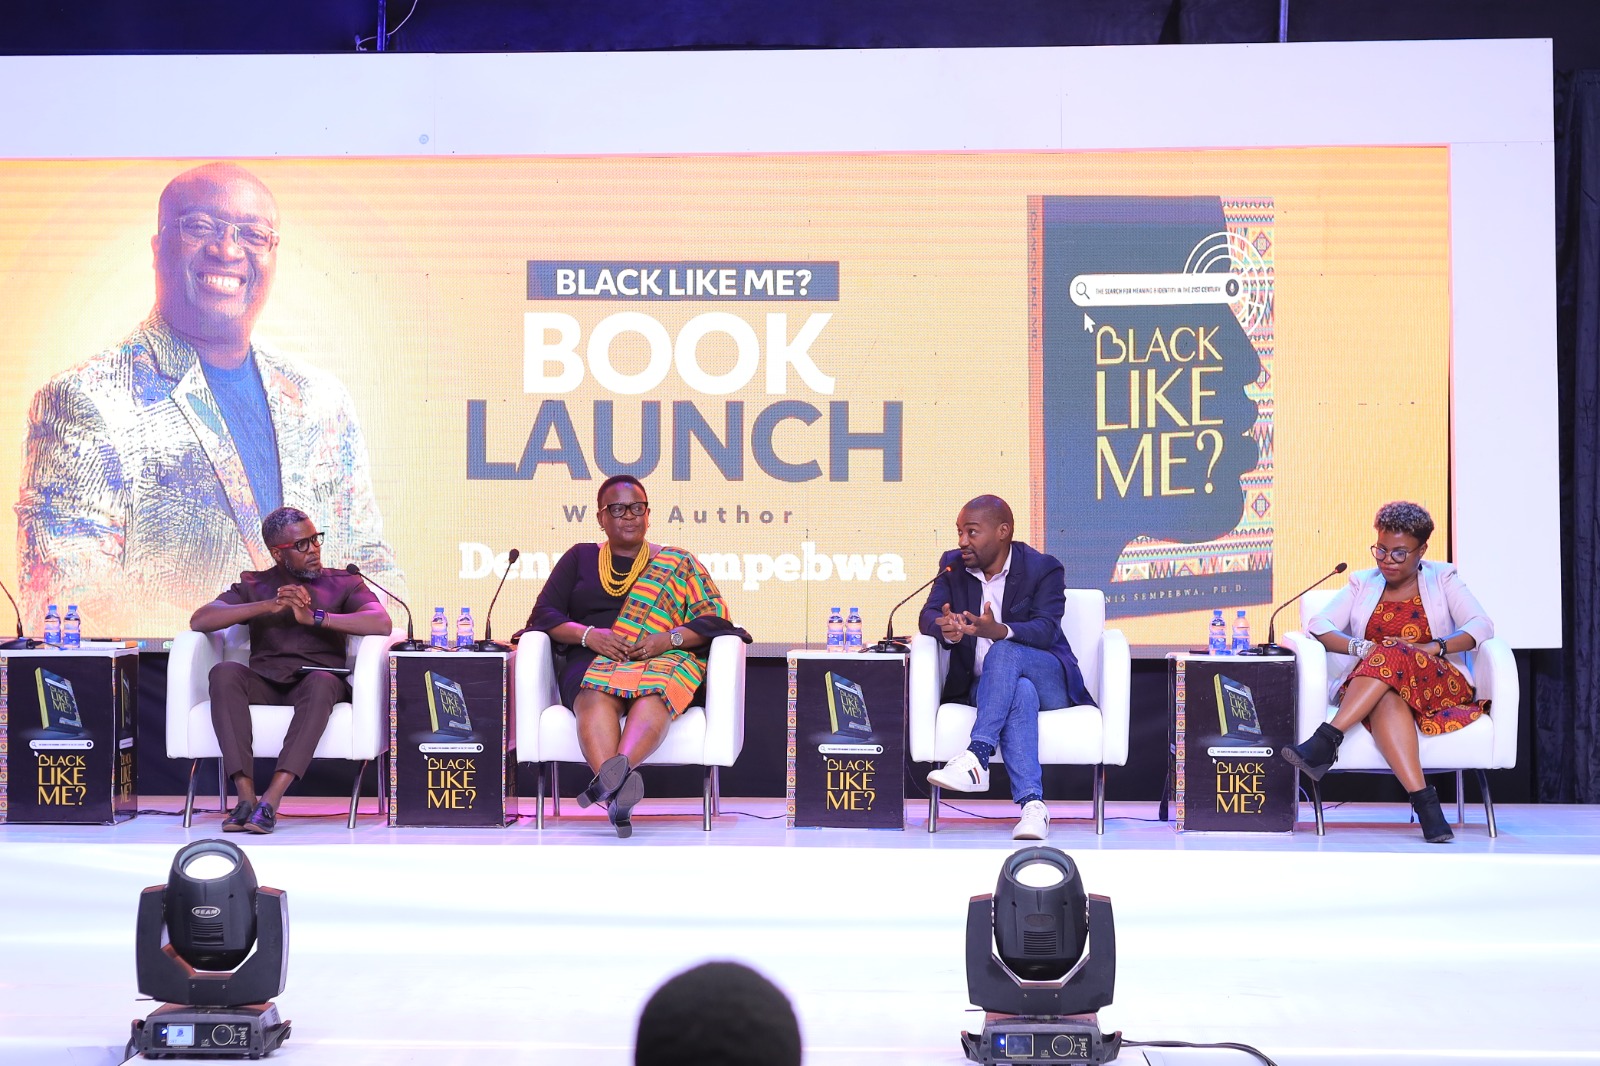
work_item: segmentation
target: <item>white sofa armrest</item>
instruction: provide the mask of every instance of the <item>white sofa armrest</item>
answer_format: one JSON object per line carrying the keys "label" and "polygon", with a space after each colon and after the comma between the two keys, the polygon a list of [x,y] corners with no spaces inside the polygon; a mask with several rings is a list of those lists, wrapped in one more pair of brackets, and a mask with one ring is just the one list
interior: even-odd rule
{"label": "white sofa armrest", "polygon": [[911,760],[918,762],[929,762],[935,759],[936,721],[944,682],[948,667],[948,653],[933,636],[918,634],[911,639],[908,691],[908,744]]}
{"label": "white sofa armrest", "polygon": [[1328,680],[1326,648],[1314,637],[1301,631],[1291,631],[1282,635],[1281,644],[1294,652],[1297,672],[1296,741],[1302,741],[1311,735],[1318,725],[1328,720]]}
{"label": "white sofa armrest", "polygon": [[715,637],[711,643],[705,686],[706,745],[704,765],[731,767],[742,751],[745,728],[745,694],[747,647],[742,638],[731,634]]}
{"label": "white sofa armrest", "polygon": [[1128,757],[1131,704],[1131,652],[1125,635],[1121,630],[1107,629],[1102,636],[1100,692],[1099,704],[1102,712],[1103,764],[1125,765]]}
{"label": "white sofa armrest", "polygon": [[1509,768],[1516,765],[1516,757],[1520,694],[1520,681],[1513,653],[1508,643],[1500,638],[1490,638],[1475,651],[1473,662],[1474,681],[1477,698],[1491,700],[1490,715],[1494,722],[1494,737],[1491,764],[1492,768]]}
{"label": "white sofa armrest", "polygon": [[223,656],[224,631],[205,633],[190,630],[178,633],[174,637],[169,657],[168,673],[166,730],[168,758],[193,758],[189,744],[189,715],[196,705],[209,701],[209,676],[211,669],[221,661]]}
{"label": "white sofa armrest", "polygon": [[514,721],[518,761],[540,763],[540,720],[544,710],[561,702],[555,676],[552,642],[546,632],[530,630],[522,633],[516,642],[510,657],[512,714]]}

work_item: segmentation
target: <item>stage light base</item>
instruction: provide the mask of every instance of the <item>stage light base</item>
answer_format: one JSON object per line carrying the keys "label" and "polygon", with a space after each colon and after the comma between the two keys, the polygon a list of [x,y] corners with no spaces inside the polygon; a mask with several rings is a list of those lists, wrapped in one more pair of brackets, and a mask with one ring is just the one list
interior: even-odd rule
{"label": "stage light base", "polygon": [[1096,1066],[1118,1058],[1122,1039],[1120,1031],[1105,1036],[1099,1028],[1096,1014],[1065,1016],[1022,1016],[987,1013],[983,1031],[977,1036],[964,1031],[961,1035],[962,1047],[967,1059],[985,1066],[1008,1066],[1014,1064],[1049,1063],[1053,1066]]}
{"label": "stage light base", "polygon": [[164,1004],[144,1020],[134,1020],[127,1051],[152,1059],[175,1058],[262,1058],[278,1048],[291,1034],[291,1022],[281,1019],[274,1003],[263,1003],[233,1007],[194,1007],[177,1004]]}

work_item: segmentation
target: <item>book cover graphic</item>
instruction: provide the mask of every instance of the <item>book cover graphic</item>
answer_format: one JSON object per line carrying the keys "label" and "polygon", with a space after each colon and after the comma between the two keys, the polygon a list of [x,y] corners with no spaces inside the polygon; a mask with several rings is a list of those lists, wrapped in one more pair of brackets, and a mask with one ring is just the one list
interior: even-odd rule
{"label": "book cover graphic", "polygon": [[1242,683],[1218,673],[1214,678],[1216,701],[1220,733],[1225,739],[1255,744],[1262,742],[1263,733],[1259,720],[1254,698],[1250,688]]}
{"label": "book cover graphic", "polygon": [[436,734],[469,736],[472,726],[463,691],[457,682],[432,671],[424,673],[424,685],[427,693],[431,727]]}
{"label": "book cover graphic", "polygon": [[847,737],[871,737],[872,731],[864,694],[857,684],[829,670],[824,676],[831,728],[836,735]]}
{"label": "book cover graphic", "polygon": [[86,735],[77,701],[70,681],[53,672],[43,668],[37,668],[36,674],[42,727],[45,731],[66,736],[79,737]]}
{"label": "book cover graphic", "polygon": [[1065,564],[1067,586],[1106,589],[1108,616],[1161,614],[1270,603],[1273,550],[1273,200],[1210,196],[1035,196],[1028,198],[1033,539]]}

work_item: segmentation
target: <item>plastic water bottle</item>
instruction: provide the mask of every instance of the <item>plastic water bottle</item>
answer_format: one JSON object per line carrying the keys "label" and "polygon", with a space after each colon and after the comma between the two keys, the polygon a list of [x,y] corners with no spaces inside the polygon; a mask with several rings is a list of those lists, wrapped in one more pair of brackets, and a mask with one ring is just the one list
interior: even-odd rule
{"label": "plastic water bottle", "polygon": [[1208,650],[1211,655],[1224,655],[1229,654],[1228,632],[1221,608],[1214,609],[1213,616],[1209,624]]}
{"label": "plastic water bottle", "polygon": [[61,642],[61,647],[75,649],[81,647],[81,621],[78,611],[77,605],[69,605],[62,625]]}
{"label": "plastic water bottle", "polygon": [[44,640],[46,644],[59,646],[61,642],[61,620],[57,604],[48,604],[44,625]]}
{"label": "plastic water bottle", "polygon": [[457,650],[470,648],[475,643],[474,625],[469,607],[463,607],[456,625],[456,646]]}
{"label": "plastic water bottle", "polygon": [[1247,654],[1251,647],[1250,632],[1245,610],[1239,608],[1236,612],[1236,617],[1232,631],[1232,653],[1236,655]]}
{"label": "plastic water bottle", "polygon": [[827,627],[826,647],[829,652],[843,653],[845,649],[845,627],[840,607],[831,607]]}
{"label": "plastic water bottle", "polygon": [[431,646],[442,649],[449,649],[449,626],[444,606],[437,606],[432,619],[430,642]]}
{"label": "plastic water bottle", "polygon": [[863,621],[858,607],[850,607],[848,616],[845,625],[845,651],[850,652],[859,652],[863,650]]}

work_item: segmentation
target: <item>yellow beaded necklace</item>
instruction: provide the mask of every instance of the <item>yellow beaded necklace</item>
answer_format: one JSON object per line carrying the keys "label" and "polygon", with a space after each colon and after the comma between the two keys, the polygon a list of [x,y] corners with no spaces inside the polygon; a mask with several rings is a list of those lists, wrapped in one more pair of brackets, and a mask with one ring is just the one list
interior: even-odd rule
{"label": "yellow beaded necklace", "polygon": [[650,551],[647,543],[641,545],[627,574],[619,582],[615,577],[611,544],[608,539],[600,548],[598,569],[602,587],[607,594],[614,597],[622,597],[642,572],[648,562]]}

